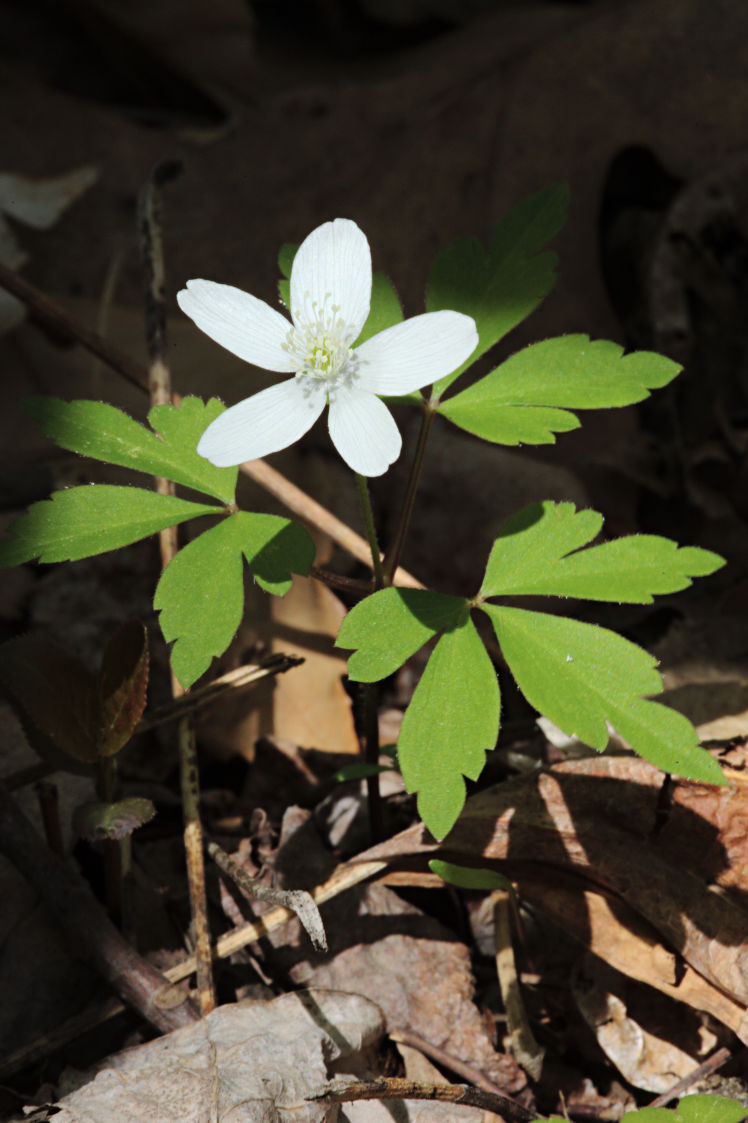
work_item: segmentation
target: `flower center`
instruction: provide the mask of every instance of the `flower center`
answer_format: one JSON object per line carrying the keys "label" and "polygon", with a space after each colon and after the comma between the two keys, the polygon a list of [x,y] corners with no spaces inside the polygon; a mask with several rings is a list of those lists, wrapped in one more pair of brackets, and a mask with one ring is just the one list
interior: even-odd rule
{"label": "flower center", "polygon": [[355,325],[346,324],[340,315],[340,306],[329,303],[330,294],[327,294],[321,306],[317,301],[311,302],[311,314],[296,326],[290,328],[282,347],[290,356],[296,367],[297,376],[306,375],[319,380],[333,381],[344,372],[355,354],[349,344]]}

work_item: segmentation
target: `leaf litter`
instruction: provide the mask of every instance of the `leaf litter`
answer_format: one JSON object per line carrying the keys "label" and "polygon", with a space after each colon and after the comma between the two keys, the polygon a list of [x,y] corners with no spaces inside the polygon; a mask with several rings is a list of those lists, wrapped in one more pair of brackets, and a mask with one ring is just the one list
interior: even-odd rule
{"label": "leaf litter", "polygon": [[[641,762],[568,762],[539,777],[532,776],[475,797],[469,805],[466,824],[450,841],[450,858],[456,862],[494,864],[515,878],[522,910],[523,966],[521,977],[531,1015],[556,1053],[557,1067],[538,1090],[548,1096],[562,1087],[571,1110],[615,1113],[634,1102],[631,1088],[666,1087],[689,1057],[694,1066],[708,1048],[722,1040],[725,1026],[745,1040],[745,993],[740,972],[741,932],[734,918],[745,911],[745,759],[739,745],[722,753],[723,762],[730,767],[730,788],[722,793],[680,783],[670,791],[660,773]],[[289,986],[318,985],[318,979],[349,991],[354,987],[370,998],[328,998],[328,992],[311,992],[336,1026],[353,1026],[349,1039],[358,1047],[346,1055],[336,1034],[327,1035],[294,991],[247,1008],[230,1003],[216,1012],[216,1026],[225,1020],[227,1033],[202,1026],[186,1030],[106,1060],[104,1068],[119,1075],[98,1078],[114,1099],[104,1100],[101,1117],[150,1118],[172,1099],[181,1107],[173,1063],[159,1068],[159,1056],[184,1055],[196,1103],[224,1118],[255,1118],[235,1113],[263,1103],[276,1112],[292,1111],[294,1118],[326,1118],[325,1114],[298,1114],[310,1110],[297,1099],[303,1082],[324,1081],[335,1071],[360,1073],[363,1056],[379,1072],[383,1060],[372,1055],[385,1030],[411,1029],[454,1056],[490,1071],[507,1091],[522,1094],[524,1077],[501,1049],[502,1007],[488,969],[490,945],[482,956],[477,949],[484,929],[473,918],[481,904],[468,892],[459,894],[460,908],[470,917],[477,944],[464,926],[464,918],[448,913],[449,925],[429,915],[432,910],[445,911],[444,894],[429,893],[424,910],[399,895],[424,891],[377,886],[351,892],[325,907],[326,928],[336,939],[329,961],[316,960],[290,921],[280,935],[274,933],[251,948],[250,963],[232,963],[234,994],[261,976],[272,994]],[[274,750],[256,753],[257,711],[243,707],[241,720],[222,730],[218,719],[204,723],[205,742],[220,746],[222,751],[207,764],[206,808],[210,827],[229,849],[238,848],[240,858],[252,854],[260,862],[255,871],[272,878],[272,866],[291,888],[310,887],[324,879],[335,857],[348,857],[345,830],[334,836],[335,856],[328,849],[324,863],[316,845],[331,846],[327,822],[341,821],[337,810],[345,799],[362,802],[358,786],[350,784],[344,794],[335,794],[329,772],[301,745],[352,751],[356,746],[349,702],[340,684],[341,666],[333,654],[315,690],[291,689],[292,675],[282,681],[288,695],[281,707],[275,690],[264,710],[262,731],[287,738],[286,755]],[[30,1039],[57,1024],[88,997],[86,974],[72,975],[71,961],[46,945],[33,943],[28,935],[41,911],[19,882],[7,895],[7,924],[15,929],[3,948],[11,960],[33,957],[31,977],[13,993],[27,1016],[24,1030],[17,1021],[8,1039],[14,1046],[25,1032]],[[59,131],[74,156],[67,165],[58,159],[57,169],[79,162],[80,136],[97,135],[114,171],[103,190],[108,198],[112,182],[130,182],[122,171],[151,146],[126,124],[55,96],[56,110],[43,86],[36,86],[24,112],[50,119],[56,114],[67,126]],[[161,822],[158,833],[144,836],[143,851],[151,892],[179,916],[179,898],[183,893],[176,828],[164,828],[174,809],[165,739],[158,748],[162,759],[147,766],[148,749],[136,748],[127,781],[136,784],[145,778],[162,787]],[[506,457],[501,475],[516,474],[530,501],[547,492],[584,505],[588,491],[599,485],[593,447],[593,471],[583,471],[588,453],[579,442],[561,453],[566,469],[557,458],[551,470],[542,459]],[[545,88],[538,75],[559,72],[567,85],[570,77],[563,69],[564,51],[553,60],[546,47],[535,48],[514,86],[534,114],[541,114],[562,145],[586,148],[596,129],[593,110],[578,111],[574,129],[559,128],[554,112],[562,112],[568,125],[568,104],[560,97],[556,108],[531,93]],[[72,237],[77,251],[82,243],[80,232],[88,226],[83,211],[90,199],[93,209],[103,206],[96,187],[69,213],[74,225],[48,232],[58,253],[46,252],[41,239],[32,259],[42,279],[50,278],[58,291],[70,289],[71,271],[82,270],[86,294],[97,291],[91,279],[101,271],[101,257],[61,252]],[[215,183],[216,175],[237,188],[229,167],[237,154],[228,146],[207,149],[199,174],[211,184],[211,191],[192,191],[193,198],[206,196],[208,208],[195,219],[194,206],[178,191],[175,201],[179,226],[194,230],[197,240],[213,238],[219,225],[212,210],[226,194]],[[261,768],[266,793],[275,788],[274,820],[280,822],[283,788],[290,760],[305,806],[297,815],[304,833],[293,851],[291,830],[278,849],[275,824],[251,830],[253,813],[266,804],[253,798],[254,773]],[[268,626],[259,641],[283,649],[282,633],[303,621],[301,630],[310,634],[309,652],[315,653],[317,632],[333,636],[340,618],[340,608],[332,594],[324,604],[294,605],[288,617]],[[571,261],[567,306],[548,313],[570,322],[569,305],[596,309],[603,321],[610,312],[601,309],[601,285],[590,286],[592,247],[582,238],[580,254],[561,255]],[[599,46],[610,36],[621,42],[620,26],[601,9],[589,20],[568,28],[570,57],[585,57],[591,71],[606,54]],[[308,142],[317,154],[333,127],[311,113],[321,94],[312,89],[298,93],[274,107],[286,125],[298,117],[309,140],[297,143],[301,153]],[[467,445],[457,438],[445,464],[431,467],[431,494],[441,499],[445,482],[438,473],[480,468],[484,494],[494,486],[497,459],[484,463],[478,451],[466,456]],[[426,883],[425,860],[434,850],[415,827],[403,831],[390,842],[388,853],[412,868],[409,878],[421,886]],[[413,548],[424,564],[411,562],[417,573],[438,578],[439,559],[430,545],[430,534],[452,538],[454,528],[451,512],[444,527],[429,528],[428,503]],[[554,145],[540,145],[531,163],[526,156],[508,174],[511,192],[535,186]],[[596,135],[583,171],[574,171],[575,191],[589,201],[598,189],[602,165],[601,139]],[[269,1048],[261,1069],[278,1073],[265,1101],[257,1083],[257,1033],[275,1042],[273,1025],[284,1045]],[[56,611],[63,634],[70,628],[70,615],[83,616],[91,607],[84,581],[77,607],[65,603],[69,595],[61,580]],[[704,104],[705,115],[714,117],[713,132],[729,138],[734,125],[722,112],[727,99],[714,88]],[[454,190],[452,203],[432,191],[434,216],[457,224],[466,199]],[[652,988],[665,997],[664,1033],[655,1047],[651,1032]],[[689,1041],[677,1060],[668,1049],[676,1035],[672,1024],[687,1007]],[[377,149],[368,142],[366,154],[353,145],[346,174],[364,183],[369,149]],[[628,85],[641,60],[616,51],[615,81]],[[233,1031],[237,1025],[249,1026],[246,1009],[256,1016],[248,1055],[234,1049]],[[246,91],[248,52],[236,45],[231,84]],[[517,736],[516,751],[551,761],[555,754],[544,744]],[[52,994],[63,1002],[38,1020],[28,994]],[[346,1118],[392,1118],[380,1104],[346,1107]],[[467,522],[457,571],[469,574],[475,551]],[[308,704],[326,692],[334,714],[324,726]],[[477,172],[474,155],[457,152],[458,173],[467,181]],[[418,98],[434,96],[428,82],[418,87],[418,76],[407,78],[408,90],[417,94],[414,118],[419,121]],[[631,126],[623,100],[613,130],[620,139],[631,137]],[[657,126],[674,152],[679,131],[665,114]],[[407,1118],[438,1118],[439,1105],[417,1106],[409,1103]],[[382,227],[391,228],[392,197],[385,185],[380,202]],[[360,109],[354,98],[345,107],[330,100],[335,129],[340,129],[339,113],[353,115]],[[120,594],[130,598],[125,566],[107,578]],[[412,159],[422,161],[425,152],[441,148],[427,135],[413,146]],[[631,506],[623,491],[611,492],[620,508],[612,517],[631,520]],[[683,6],[680,18],[691,27],[701,16],[696,1]],[[185,74],[206,72],[192,61],[169,53]],[[633,978],[644,984],[644,1015],[633,1000]],[[412,98],[403,96],[403,78],[390,93],[393,103],[412,104]],[[240,251],[226,244],[214,252],[237,264]],[[153,1072],[155,1084],[134,1090],[134,1076]],[[309,814],[323,794],[328,801],[324,817],[318,811],[310,828]],[[153,938],[152,947],[168,958],[162,927]],[[649,18],[643,5],[633,4],[626,19]],[[59,351],[53,348],[42,365],[58,371]],[[86,635],[83,646],[90,647],[94,666],[102,646]],[[125,278],[126,300],[137,301],[136,281]],[[555,12],[548,28],[567,27],[567,14]],[[597,1051],[591,1047],[579,1026],[580,1016],[596,1039]],[[404,230],[413,220],[406,214],[401,228],[390,236],[405,245]],[[479,1007],[472,998],[470,964],[477,974]],[[246,15],[227,5],[222,9],[241,26]],[[470,1110],[451,1107],[440,1117],[454,1120]],[[518,126],[511,113],[503,126],[512,146],[512,130]],[[182,262],[198,250],[183,243],[177,250]],[[79,384],[88,381],[89,367],[79,365],[75,376]],[[130,308],[115,307],[114,324],[126,320]],[[237,382],[237,373],[223,370],[223,388]],[[690,650],[690,640],[676,637],[680,656]],[[264,180],[259,187],[277,205],[277,195]],[[89,1111],[85,1105],[63,1102],[64,1111]],[[522,41],[522,29],[515,26],[506,42]],[[261,219],[262,235],[270,243],[275,235]],[[483,533],[481,510],[472,513],[476,529]],[[298,1029],[299,1039],[286,1051],[287,1036]],[[234,1084],[234,1062],[242,1056],[241,1075]],[[132,586],[137,586],[140,563],[132,563]],[[745,728],[736,722],[727,735],[745,735]],[[449,121],[436,112],[438,130],[448,129]],[[615,1074],[627,1078],[629,1088],[615,1087]],[[276,1006],[276,1012],[265,1022],[259,1020],[266,1008]],[[261,180],[268,175],[261,160],[254,160]],[[268,148],[267,134],[250,141]],[[407,276],[405,290],[414,289],[415,276]],[[293,151],[295,142],[284,139],[284,152]],[[473,33],[469,73],[478,37]],[[78,779],[60,778],[61,790]],[[258,641],[255,636],[244,637],[245,648]],[[433,73],[452,72],[440,62]],[[187,1118],[194,1105],[186,1105],[180,1118]],[[57,374],[49,390],[60,392]],[[699,163],[692,150],[684,162]],[[605,960],[618,974],[599,968]],[[141,609],[147,614],[150,605],[141,596]],[[96,1087],[96,1079],[73,1096]],[[402,814],[408,802],[397,794]],[[590,948],[596,958],[581,953],[580,948]],[[498,771],[504,767],[500,756],[494,763]],[[481,117],[475,130],[480,144]],[[137,36],[148,37],[144,24]],[[422,217],[423,200],[415,199]],[[151,157],[163,142],[159,136]],[[635,445],[636,426],[629,433]],[[559,1107],[546,1101],[547,1111]],[[420,258],[416,246],[411,259]],[[734,537],[743,542],[733,524]],[[730,712],[740,715],[737,703]]]}

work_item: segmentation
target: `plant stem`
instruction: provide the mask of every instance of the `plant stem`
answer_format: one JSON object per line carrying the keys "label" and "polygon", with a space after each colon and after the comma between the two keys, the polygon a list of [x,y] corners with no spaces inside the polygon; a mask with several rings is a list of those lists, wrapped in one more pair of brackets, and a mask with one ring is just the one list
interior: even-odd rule
{"label": "plant stem", "polygon": [[[378,712],[379,690],[378,683],[363,683],[360,688],[361,716],[360,726],[364,748],[364,758],[367,763],[377,765],[379,758],[379,743]],[[376,590],[382,589],[385,584],[384,575],[367,481],[366,477],[355,473],[371,554]],[[379,772],[366,778],[370,833],[372,845],[383,839],[383,819],[379,777]]]}
{"label": "plant stem", "polygon": [[426,445],[436,411],[426,402],[423,407],[422,419],[415,454],[405,495],[393,540],[384,562],[384,585],[391,585],[399,563],[412,514],[416,494],[420,481],[424,461]]}
{"label": "plant stem", "polygon": [[[122,868],[120,852],[121,843],[118,839],[106,838],[101,843],[101,851],[104,867],[104,889],[107,911],[113,923],[119,928],[122,922]],[[103,803],[111,804],[114,800],[116,773],[116,762],[114,757],[100,757],[98,761],[97,784],[98,799]]]}
{"label": "plant stem", "polygon": [[381,556],[376,531],[372,506],[366,477],[356,473],[356,478],[369,546],[371,552],[372,564],[375,580],[375,587],[379,589],[383,588],[385,583]]}

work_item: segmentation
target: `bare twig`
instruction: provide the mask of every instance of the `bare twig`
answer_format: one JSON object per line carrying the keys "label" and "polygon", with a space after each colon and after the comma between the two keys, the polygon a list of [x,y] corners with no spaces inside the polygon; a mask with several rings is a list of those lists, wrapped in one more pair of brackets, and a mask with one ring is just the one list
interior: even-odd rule
{"label": "bare twig", "polygon": [[310,893],[303,890],[286,890],[261,884],[249,875],[244,868],[214,842],[210,842],[207,848],[210,855],[222,871],[233,880],[242,892],[248,897],[266,901],[293,911],[307,932],[315,949],[319,951],[327,951],[327,942],[323,922],[316,904]]}
{"label": "bare twig", "polygon": [[476,1107],[499,1114],[509,1123],[526,1123],[543,1117],[504,1096],[465,1085],[433,1084],[403,1079],[382,1077],[371,1081],[357,1081],[335,1080],[306,1096],[306,1100],[320,1103],[335,1104],[360,1100],[411,1099],[435,1101]]}
{"label": "bare twig", "polygon": [[0,263],[0,285],[24,303],[32,320],[67,344],[78,342],[128,381],[142,390],[148,391],[148,374],[144,367],[130,356],[81,323],[75,320],[17,273]]}
{"label": "bare twig", "polygon": [[497,1095],[504,1096],[502,1089],[491,1081],[478,1069],[450,1053],[434,1045],[419,1035],[407,1029],[401,1028],[396,1028],[389,1031],[389,1039],[417,1050],[476,1086]]}
{"label": "bare twig", "polygon": [[676,1083],[666,1092],[659,1096],[650,1103],[647,1107],[665,1107],[673,1100],[680,1097],[689,1090],[692,1086],[718,1070],[732,1058],[732,1051],[725,1046],[717,1050],[705,1061]]}
{"label": "bare twig", "polygon": [[[208,920],[203,847],[203,832],[199,808],[199,776],[194,735],[189,716],[179,719],[178,737],[184,824],[184,840],[187,874],[197,962],[197,979],[200,1005],[203,1015],[215,1008],[210,932]],[[173,176],[180,166],[171,161],[157,165],[148,177],[139,197],[138,216],[142,253],[148,280],[146,299],[146,333],[149,356],[149,391],[152,406],[171,403],[170,373],[167,359],[164,267],[160,215],[161,208],[160,185]],[[177,526],[160,531],[159,535],[162,569],[166,568],[178,551]],[[156,489],[160,494],[174,495],[174,482],[156,476]],[[173,698],[180,699],[186,692],[172,670],[171,679]]]}
{"label": "bare twig", "polygon": [[146,715],[137,726],[135,732],[140,733],[168,722],[180,719],[189,713],[193,715],[208,706],[223,698],[232,691],[257,684],[274,675],[285,672],[304,663],[304,658],[275,653],[262,658],[257,664],[245,664],[226,673],[199,687]]}
{"label": "bare twig", "polygon": [[188,1000],[170,1009],[161,1009],[155,998],[167,984],[164,976],[139,956],[113,925],[80,874],[62,858],[50,851],[6,790],[0,785],[0,849],[30,883],[45,904],[55,915],[68,936],[74,953],[86,957],[126,1003],[132,1006],[158,1030],[166,1032],[195,1021],[198,1015]]}

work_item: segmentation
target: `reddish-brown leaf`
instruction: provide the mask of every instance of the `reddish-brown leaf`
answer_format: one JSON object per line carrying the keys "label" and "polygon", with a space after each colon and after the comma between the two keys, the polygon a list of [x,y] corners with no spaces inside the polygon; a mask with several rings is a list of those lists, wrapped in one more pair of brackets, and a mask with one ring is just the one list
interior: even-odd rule
{"label": "reddish-brown leaf", "polygon": [[97,742],[99,756],[115,755],[130,739],[142,715],[146,705],[149,664],[147,633],[141,622],[133,620],[123,625],[110,640],[104,653],[99,678],[100,709],[98,719]]}
{"label": "reddish-brown leaf", "polygon": [[57,749],[78,761],[93,763],[98,757],[96,742],[97,689],[94,678],[76,656],[50,639],[40,635],[26,635],[9,640],[0,646],[0,679],[18,708],[26,727],[34,727],[42,736],[38,738],[31,737],[35,747],[44,755],[45,737]]}

